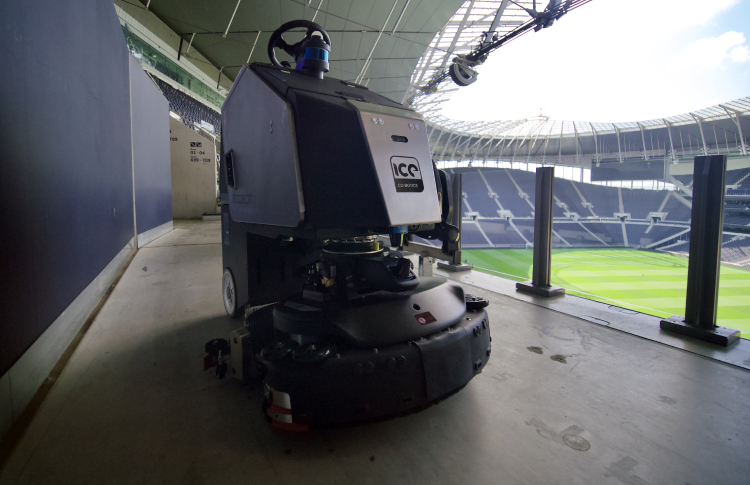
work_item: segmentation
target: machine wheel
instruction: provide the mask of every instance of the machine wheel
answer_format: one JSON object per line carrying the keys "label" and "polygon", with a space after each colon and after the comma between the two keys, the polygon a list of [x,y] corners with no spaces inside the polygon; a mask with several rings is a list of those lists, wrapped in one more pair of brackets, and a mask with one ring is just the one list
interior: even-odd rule
{"label": "machine wheel", "polygon": [[230,269],[226,268],[224,271],[222,281],[222,295],[226,312],[231,318],[235,318],[239,316],[241,312],[237,305],[236,288],[234,277]]}
{"label": "machine wheel", "polygon": [[481,310],[489,305],[489,301],[487,298],[481,297],[471,294],[465,294],[465,298],[467,311],[474,312]]}

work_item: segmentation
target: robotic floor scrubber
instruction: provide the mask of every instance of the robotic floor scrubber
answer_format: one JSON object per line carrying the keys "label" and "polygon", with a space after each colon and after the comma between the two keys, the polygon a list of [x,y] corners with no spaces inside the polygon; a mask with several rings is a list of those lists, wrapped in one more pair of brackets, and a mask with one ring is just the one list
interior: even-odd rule
{"label": "robotic floor scrubber", "polygon": [[[220,187],[222,205],[223,295],[227,312],[233,316],[245,315],[245,327],[231,334],[231,373],[237,378],[262,382],[266,393],[265,410],[275,426],[291,429],[345,423],[404,413],[422,407],[461,388],[484,367],[490,355],[489,321],[484,308],[487,302],[468,298],[460,284],[441,278],[419,277],[402,248],[413,250],[412,235],[440,242],[442,246],[421,246],[425,253],[460,263],[461,178],[438,170],[432,162],[425,123],[418,113],[351,82],[326,77],[331,40],[325,30],[315,23],[300,20],[286,23],[272,34],[267,50],[272,64],[252,64],[241,69],[223,106]],[[303,40],[290,46],[281,35],[298,28],[307,29]],[[296,60],[296,69],[277,61],[274,48],[281,48]]]}

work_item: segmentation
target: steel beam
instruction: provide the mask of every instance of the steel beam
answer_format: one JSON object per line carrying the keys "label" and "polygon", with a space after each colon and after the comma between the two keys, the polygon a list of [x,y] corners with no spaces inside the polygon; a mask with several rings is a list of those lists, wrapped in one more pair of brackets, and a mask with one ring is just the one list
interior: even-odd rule
{"label": "steel beam", "polygon": [[674,148],[672,135],[671,130],[671,124],[665,119],[663,119],[664,123],[666,124],[669,137],[671,153],[671,157],[673,161],[677,160],[676,154]]}
{"label": "steel beam", "polygon": [[644,129],[643,125],[639,122],[637,124],[639,127],[641,133],[643,150],[644,158],[645,160],[649,160],[649,158],[645,144],[645,138]]}
{"label": "steel beam", "polygon": [[725,189],[726,155],[714,155],[694,157],[693,191],[687,287],[685,317],[675,316],[661,322],[662,329],[721,345],[728,346],[739,340],[740,331],[716,325],[721,257]]}
{"label": "steel beam", "polygon": [[234,10],[223,35],[224,38],[226,38],[232,23],[235,16],[241,0],[238,0]]}
{"label": "steel beam", "polygon": [[703,130],[702,123],[702,119],[691,112],[690,114],[696,122],[698,124],[702,142],[704,150],[703,155],[707,156],[709,153],[707,146],[705,142],[705,136]]}
{"label": "steel beam", "polygon": [[261,31],[258,31],[258,32],[252,46],[248,59],[246,63],[249,64],[253,53],[260,35]]}
{"label": "steel beam", "polygon": [[447,50],[440,68],[444,69],[452,54],[461,35],[461,34],[470,15],[476,0],[471,0],[470,4],[469,4],[455,35],[450,46]]}
{"label": "steel beam", "polygon": [[[740,148],[742,155],[747,155],[747,151],[745,147],[745,143],[740,122],[739,114],[741,114],[736,110],[731,110],[734,114],[734,121],[738,129],[740,137]],[[732,116],[730,113],[730,109],[725,106],[719,105],[728,113],[726,114],[732,118]]]}
{"label": "steel beam", "polygon": [[445,131],[444,131],[441,126],[439,135],[434,145],[436,151],[439,145],[439,143]]}
{"label": "steel beam", "polygon": [[440,157],[442,161],[444,158],[445,153],[447,149],[447,148],[455,135],[452,130],[449,130],[450,135],[448,140],[444,146]]}
{"label": "steel beam", "polygon": [[599,164],[598,145],[598,135],[592,124],[591,123],[591,127],[594,139],[595,149],[595,161],[598,167]]}
{"label": "steel beam", "polygon": [[618,158],[620,163],[624,162],[623,161],[621,148],[620,135],[619,128],[615,125],[613,124],[616,133],[618,145]]}
{"label": "steel beam", "polygon": [[192,33],[188,46],[186,50],[185,55],[189,54],[190,49],[195,36],[195,33]]}
{"label": "steel beam", "polygon": [[320,0],[318,7],[317,7],[313,16],[311,20],[312,21],[314,22],[318,13],[319,13],[321,6],[322,6],[323,0]]}
{"label": "steel beam", "polygon": [[410,1],[411,0],[406,0],[406,1],[402,10],[394,25],[393,29],[391,33],[391,34],[395,34],[397,28],[405,13],[407,8],[408,8]]}
{"label": "steel beam", "polygon": [[381,30],[379,31],[375,41],[363,65],[361,70],[356,79],[355,83],[361,83],[361,81],[367,68],[371,61],[372,56],[377,45],[397,4],[400,0],[395,0],[395,1],[385,21]]}
{"label": "steel beam", "polygon": [[485,41],[484,39],[483,45],[492,43],[492,37],[495,32],[500,24],[501,17],[506,9],[509,2],[509,0],[502,0],[501,4],[496,12],[494,19],[486,34]]}

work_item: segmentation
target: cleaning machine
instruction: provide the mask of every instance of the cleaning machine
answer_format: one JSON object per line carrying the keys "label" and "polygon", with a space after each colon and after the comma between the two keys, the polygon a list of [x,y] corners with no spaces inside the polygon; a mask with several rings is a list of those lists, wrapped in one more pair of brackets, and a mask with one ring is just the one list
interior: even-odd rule
{"label": "cleaning machine", "polygon": [[[272,64],[253,63],[242,67],[223,105],[220,183],[223,267],[222,291],[227,314],[245,317],[245,326],[229,335],[231,339],[210,341],[206,348],[221,376],[227,372],[239,379],[261,383],[265,390],[264,410],[275,427],[298,430],[402,414],[419,409],[462,388],[486,365],[491,351],[487,300],[464,294],[462,286],[446,278],[420,276],[408,254],[448,260],[447,269],[460,270],[461,178],[437,169],[432,161],[425,121],[418,113],[352,82],[326,77],[331,41],[324,28],[310,21],[299,20],[284,24],[272,34],[267,50]],[[304,40],[290,46],[281,38],[284,32],[306,30]],[[276,59],[274,48],[282,49],[296,60],[296,68]],[[439,244],[415,244],[413,235]]]}

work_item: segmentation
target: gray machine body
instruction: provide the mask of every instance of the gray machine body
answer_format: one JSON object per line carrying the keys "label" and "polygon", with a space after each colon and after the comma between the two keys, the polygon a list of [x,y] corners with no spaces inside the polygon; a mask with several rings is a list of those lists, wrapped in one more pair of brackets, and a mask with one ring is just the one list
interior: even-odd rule
{"label": "gray machine body", "polygon": [[225,104],[222,117],[225,124],[223,129],[225,146],[231,150],[234,168],[235,188],[229,187],[228,200],[233,220],[241,222],[297,227],[304,219],[305,209],[297,151],[296,137],[292,109],[289,103],[251,71],[243,68],[230,93],[234,102]]}
{"label": "gray machine body", "polygon": [[227,186],[227,201],[234,222],[317,230],[339,228],[385,229],[395,226],[438,223],[442,218],[425,122],[418,114],[359,86],[333,79],[312,79],[299,73],[262,65],[244,66],[228,95],[222,114],[224,159],[233,164],[234,186]]}

